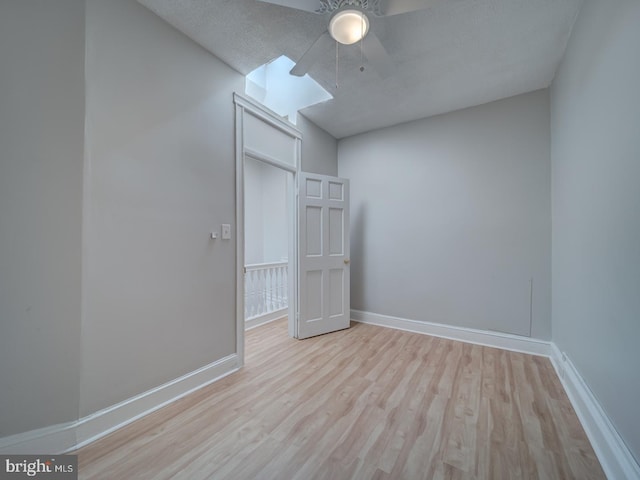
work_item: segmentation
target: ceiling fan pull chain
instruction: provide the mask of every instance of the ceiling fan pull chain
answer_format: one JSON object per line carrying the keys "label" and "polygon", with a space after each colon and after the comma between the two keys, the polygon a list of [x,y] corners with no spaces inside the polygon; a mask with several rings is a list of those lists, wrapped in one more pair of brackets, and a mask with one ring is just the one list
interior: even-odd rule
{"label": "ceiling fan pull chain", "polygon": [[362,72],[364,71],[363,56],[363,50],[364,30],[364,22],[363,13],[362,11],[360,12],[361,16],[361,28],[360,49],[360,71]]}
{"label": "ceiling fan pull chain", "polygon": [[339,51],[338,50],[339,46],[339,42],[336,41],[336,73],[335,84],[336,90],[338,87],[338,55]]}

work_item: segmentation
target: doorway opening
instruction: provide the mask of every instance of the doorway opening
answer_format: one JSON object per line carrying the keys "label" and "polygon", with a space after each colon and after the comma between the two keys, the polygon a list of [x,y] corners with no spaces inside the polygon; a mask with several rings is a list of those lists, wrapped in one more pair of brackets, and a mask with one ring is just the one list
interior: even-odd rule
{"label": "doorway opening", "polygon": [[[246,319],[250,320],[265,313],[282,316],[286,297],[287,329],[290,337],[301,339],[349,327],[350,311],[349,250],[349,182],[345,179],[300,171],[301,147],[302,135],[295,127],[253,100],[234,94],[236,117],[236,222],[237,226],[236,261],[236,350],[239,368],[244,365]],[[264,238],[269,235],[282,238],[282,217],[270,220],[264,217],[276,209],[274,203],[286,204],[287,257],[285,262],[264,261],[282,259],[283,243],[276,242],[268,246]],[[273,176],[269,167],[275,167],[286,179],[286,196],[282,199],[282,181],[274,181],[274,194],[269,196],[272,186],[266,186],[264,179]],[[253,187],[245,181],[245,170],[259,170],[260,187]],[[261,204],[248,216],[261,217],[261,224],[244,222],[247,211],[245,203]],[[257,245],[245,247],[247,233],[261,240]],[[245,283],[246,271],[256,271],[260,268],[263,272],[249,274],[249,284]],[[269,252],[270,257],[264,257],[265,251]],[[245,262],[245,255],[249,256],[249,262]],[[264,318],[256,323],[269,320]],[[285,294],[283,282],[287,286]]]}
{"label": "doorway opening", "polygon": [[289,212],[292,207],[287,185],[293,182],[293,173],[273,165],[246,155],[244,161],[244,231],[245,235],[244,258],[244,310],[245,330],[287,317],[289,304],[289,276],[295,274],[289,264],[290,248],[294,238],[289,225]]}
{"label": "doorway opening", "polygon": [[[236,124],[236,221],[238,234],[236,245],[236,351],[238,358],[238,366],[243,366],[245,358],[245,264],[245,191],[245,165],[248,159],[276,168],[286,176],[286,194],[287,218],[286,222],[287,238],[286,296],[287,300],[287,328],[289,336],[297,337],[296,315],[298,310],[297,275],[296,216],[296,182],[299,169],[301,152],[301,133],[292,125],[265,107],[250,99],[235,93],[234,97]],[[271,298],[275,298],[281,304],[276,286]],[[279,271],[276,276],[282,276],[283,272]],[[256,310],[252,309],[250,313],[255,314]]]}

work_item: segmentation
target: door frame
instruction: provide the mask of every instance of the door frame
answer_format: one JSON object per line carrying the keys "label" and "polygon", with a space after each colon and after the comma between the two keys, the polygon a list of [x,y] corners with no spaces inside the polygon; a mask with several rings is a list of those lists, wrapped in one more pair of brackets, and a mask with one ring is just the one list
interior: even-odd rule
{"label": "door frame", "polygon": [[[301,161],[301,146],[302,134],[294,125],[284,120],[271,110],[244,96],[234,93],[233,99],[235,107],[236,217],[236,351],[240,367],[244,365],[245,357],[244,269],[245,256],[244,205],[244,168],[245,158],[252,158],[289,172],[287,179],[288,228],[289,232],[288,287],[288,332],[291,337],[297,337],[298,292],[297,237],[297,182]],[[247,114],[259,119],[265,124],[290,137],[295,146],[294,151],[295,166],[287,163],[264,152],[257,151],[247,146],[245,142],[244,118]]]}

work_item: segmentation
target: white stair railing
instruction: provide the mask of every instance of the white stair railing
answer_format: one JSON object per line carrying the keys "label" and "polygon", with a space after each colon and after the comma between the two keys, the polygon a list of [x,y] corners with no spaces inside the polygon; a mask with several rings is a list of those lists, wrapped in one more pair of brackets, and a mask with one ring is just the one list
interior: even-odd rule
{"label": "white stair railing", "polygon": [[270,263],[247,265],[245,267],[245,320],[250,320],[288,307],[288,262],[278,262],[276,263]]}

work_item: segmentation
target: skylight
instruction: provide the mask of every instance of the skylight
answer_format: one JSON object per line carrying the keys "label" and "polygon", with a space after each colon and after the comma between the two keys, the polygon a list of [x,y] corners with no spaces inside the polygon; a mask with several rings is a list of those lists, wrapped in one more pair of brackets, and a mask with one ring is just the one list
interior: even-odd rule
{"label": "skylight", "polygon": [[288,117],[291,122],[295,124],[297,120],[297,112],[306,107],[332,99],[332,95],[323,88],[306,73],[302,78],[288,74],[296,63],[284,55],[257,68],[246,76],[245,93],[283,117]]}

